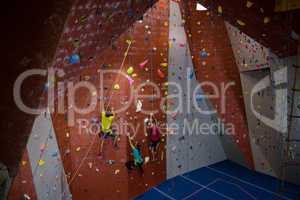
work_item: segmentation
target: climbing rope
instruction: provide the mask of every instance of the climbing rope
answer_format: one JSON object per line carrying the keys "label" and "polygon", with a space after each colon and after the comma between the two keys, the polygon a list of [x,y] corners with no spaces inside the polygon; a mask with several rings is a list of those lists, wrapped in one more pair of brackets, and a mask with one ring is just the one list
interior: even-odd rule
{"label": "climbing rope", "polygon": [[[84,162],[89,154],[97,138],[95,135],[94,137],[88,148],[88,149],[85,154],[78,167],[75,171],[72,177],[70,178],[69,185],[71,185],[77,176],[78,173],[84,163]],[[129,43],[128,41],[128,46],[126,50],[120,67],[119,71],[122,71],[124,66],[124,64],[128,55],[128,53],[132,44],[132,41],[130,41]],[[108,104],[105,110],[107,109],[110,104],[111,98],[113,96],[113,92],[111,92],[111,93],[108,100]],[[114,83],[113,85],[118,82],[120,75],[118,73],[116,80],[115,78]],[[113,88],[112,89],[113,91]]]}

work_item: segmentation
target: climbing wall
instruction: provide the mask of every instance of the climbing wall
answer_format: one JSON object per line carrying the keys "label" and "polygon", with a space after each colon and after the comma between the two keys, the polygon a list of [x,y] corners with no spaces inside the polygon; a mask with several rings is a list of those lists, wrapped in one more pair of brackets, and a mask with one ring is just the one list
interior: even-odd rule
{"label": "climbing wall", "polygon": [[246,110],[247,114],[248,123],[250,132],[251,142],[254,160],[256,170],[272,175],[279,172],[281,148],[277,145],[280,144],[282,139],[280,133],[276,131],[270,127],[266,125],[258,118],[254,115],[252,111],[251,104],[253,104],[253,109],[259,113],[263,114],[264,117],[273,118],[273,112],[270,110],[274,110],[275,106],[275,102],[273,93],[274,91],[268,83],[263,83],[264,89],[253,94],[251,102],[251,92],[257,83],[263,79],[267,77],[269,81],[271,77],[270,74],[270,70],[266,69],[266,70],[253,71],[243,72],[241,75],[245,97]]}
{"label": "climbing wall", "polygon": [[[295,140],[295,141],[290,143],[289,153],[289,160],[293,161],[298,162],[300,161],[300,117],[299,119],[300,113],[300,79],[299,75],[300,69],[297,70],[297,73],[295,67],[300,65],[300,57],[298,54],[298,56],[286,58],[282,61],[288,64],[288,89],[289,87],[287,99],[288,105],[288,119],[289,119],[289,114],[291,114],[292,104],[292,92],[293,88],[295,91],[294,95],[293,116],[296,116],[292,120],[288,120],[288,122],[291,126],[290,139]],[[297,166],[291,166],[287,168],[287,175],[286,179],[292,182],[299,184],[300,180],[300,174],[299,165],[295,165]],[[294,83],[294,79],[295,81],[295,86]]]}
{"label": "climbing wall", "polygon": [[[272,117],[272,111],[275,105],[273,96],[274,90],[270,86],[269,82],[271,79],[271,72],[270,67],[275,65],[276,61],[278,62],[278,58],[269,50],[245,34],[241,32],[235,27],[226,22],[227,31],[230,38],[232,48],[235,56],[236,62],[239,67],[242,85],[243,87],[243,94],[246,107],[247,119],[250,133],[252,150],[253,152],[254,161],[256,170],[272,175],[279,172],[280,153],[280,149],[275,146],[281,142],[280,133],[276,133],[272,128],[267,126],[258,119],[251,111],[251,102],[254,106],[261,113],[267,114],[267,117]],[[260,91],[253,96],[253,103],[251,100],[251,91],[256,84],[265,77],[267,77],[265,82],[261,83],[265,86],[264,91]]]}
{"label": "climbing wall", "polygon": [[[142,152],[145,159],[149,158],[148,142],[144,130],[144,120],[148,115],[136,112],[136,100],[131,101],[136,95],[131,93],[131,89],[136,89],[142,83],[154,82],[158,87],[161,95],[166,95],[163,85],[167,78],[167,69],[164,64],[168,62],[168,5],[167,1],[162,0],[157,3],[137,21],[111,43],[109,47],[97,53],[90,62],[86,62],[87,55],[94,55],[89,53],[93,46],[86,49],[80,45],[85,42],[76,43],[81,51],[71,48],[72,39],[77,38],[77,33],[75,28],[81,24],[73,24],[73,19],[79,18],[82,9],[80,6],[73,9],[66,31],[62,38],[61,47],[58,51],[56,66],[61,76],[55,77],[65,88],[58,91],[58,96],[55,102],[57,107],[58,100],[64,99],[65,104],[64,113],[54,113],[53,119],[57,133],[61,151],[64,156],[64,163],[73,199],[83,199],[87,196],[91,199],[129,199],[139,195],[151,187],[165,180],[165,162],[164,137],[160,146],[158,162],[146,162],[144,176],[142,177],[135,171],[129,175],[124,165],[127,160],[132,159],[130,148],[125,133],[133,133],[133,129],[123,126],[127,122],[137,128],[135,140],[142,144]],[[105,141],[103,156],[99,157],[100,140],[96,132],[90,131],[99,124],[100,112],[108,105],[116,109],[128,106],[123,112],[118,112],[115,121],[115,126],[121,126],[119,131],[121,135],[118,143],[118,148],[113,148],[111,140]],[[95,87],[91,93],[83,88],[77,90],[75,97],[75,102],[68,103],[67,88],[67,82],[78,83],[82,81],[88,81]],[[87,107],[91,105],[95,107],[92,112],[85,114],[74,114],[74,126],[68,126],[69,119],[68,114],[75,107]],[[141,97],[142,108],[148,110],[159,108],[160,100],[150,96],[151,97]],[[141,95],[150,95],[154,93],[153,87],[147,85],[136,91]],[[160,109],[154,116],[164,126],[166,117]],[[100,78],[100,74],[106,70],[118,70],[127,76],[119,76],[113,73],[106,74]],[[115,11],[122,8],[115,3],[101,4],[103,10],[107,7],[116,6]],[[125,27],[125,24],[116,24],[109,28]],[[107,35],[100,35],[95,38],[108,40]],[[88,26],[92,18],[81,23]],[[91,103],[91,99],[97,97],[97,103]],[[96,11],[96,9],[92,6],[91,11]],[[84,33],[85,29],[79,29]],[[90,39],[83,37],[85,41]],[[80,63],[77,63],[79,57]]]}
{"label": "climbing wall", "polygon": [[[294,70],[293,65],[298,63],[295,57],[279,58],[270,50],[243,33],[237,28],[226,22],[227,31],[230,37],[237,64],[238,64],[241,74],[240,74],[242,83],[248,123],[249,128],[254,161],[256,170],[274,176],[280,176],[280,168],[284,156],[282,152],[283,142],[287,134],[288,116],[290,112],[291,104],[291,92]],[[288,170],[290,174],[287,179],[296,182],[299,176],[297,168],[293,167]],[[299,151],[297,143],[293,143],[289,153],[293,154],[295,160]],[[292,132],[296,138],[297,126],[297,119],[294,119]],[[296,102],[294,105],[294,110],[297,114],[297,96],[295,96]],[[287,96],[287,88],[289,94]]]}
{"label": "climbing wall", "polygon": [[221,144],[219,136],[219,132],[212,129],[201,131],[201,125],[205,124],[211,126],[216,116],[212,114],[204,114],[199,112],[200,109],[207,111],[211,110],[211,107],[207,101],[201,98],[203,92],[196,78],[188,43],[183,24],[179,4],[171,0],[170,9],[169,48],[169,66],[168,79],[169,83],[168,90],[169,99],[168,110],[171,113],[168,116],[168,126],[171,131],[167,139],[167,176],[168,178],[220,161],[224,160],[226,157]]}
{"label": "climbing wall", "polygon": [[[46,23],[57,28],[57,23],[64,24],[64,29],[59,41],[53,62],[53,67],[60,70],[55,78],[49,81],[55,84],[59,81],[63,83],[62,85],[66,86],[68,81],[78,82],[80,80],[84,80],[94,74],[96,70],[91,72],[91,63],[95,68],[101,66],[105,61],[95,60],[97,55],[101,58],[100,54],[104,49],[111,48],[109,57],[113,56],[122,58],[125,50],[112,44],[124,31],[138,19],[142,19],[144,12],[157,1],[130,1],[101,1],[94,0],[84,1],[79,0],[73,3],[67,18],[66,23],[62,18],[55,14],[47,19]],[[80,141],[81,137],[71,137],[74,132],[78,132],[67,125],[68,120],[67,113],[67,109],[64,113],[55,112],[52,116],[59,149],[63,158],[64,167],[69,181],[73,178],[82,176],[81,172],[75,171],[80,163],[87,147],[89,146],[88,141]],[[18,176],[14,182],[13,193],[22,196],[27,193],[32,199],[35,199],[34,189],[32,187],[32,175],[30,175],[29,165],[24,164],[28,157],[26,155],[23,159],[22,164],[18,172]],[[94,170],[98,175],[99,168],[93,163],[94,157],[88,157],[84,162],[88,171]],[[55,106],[59,98],[67,101],[67,97],[64,93],[66,89],[58,89],[55,98]],[[113,186],[104,183],[102,189],[108,193],[116,194]],[[101,198],[96,191],[100,187],[94,181],[89,184],[94,185],[95,190],[91,192],[95,194],[94,198],[91,194],[91,198],[97,199]],[[76,190],[84,199],[89,191],[79,185],[82,190]],[[120,185],[115,184],[115,186],[121,188],[120,184],[124,184],[124,190],[127,190],[126,184],[128,179],[123,179],[119,181]],[[29,90],[30,95],[29,102],[33,100],[32,96],[36,95],[35,91]],[[46,93],[49,82],[43,85],[44,93]],[[24,58],[25,66],[31,61]],[[40,99],[44,102],[47,96],[43,95]],[[98,146],[94,146],[95,150],[95,156],[98,152]],[[87,102],[84,96],[81,97],[85,100],[78,99],[78,102],[82,101]],[[121,61],[116,59],[117,66],[119,66]],[[98,117],[99,111],[94,116],[86,118]],[[102,179],[107,179],[111,174],[107,172],[107,177]],[[115,54],[114,50],[118,50],[120,54]],[[107,188],[111,187],[114,191],[111,191]],[[106,63],[112,63],[116,61],[109,61]],[[75,195],[75,198],[80,198],[80,196]],[[121,44],[127,44],[122,40]],[[82,142],[82,146],[77,144]],[[72,155],[76,151],[76,156]],[[126,154],[123,155],[125,161]],[[108,164],[107,168],[112,167]],[[67,104],[65,108],[69,108]],[[95,174],[89,173],[94,176]],[[116,196],[121,194],[117,193]],[[123,162],[120,166],[123,166]]]}
{"label": "climbing wall", "polygon": [[[110,1],[98,0],[91,0],[87,1],[83,0],[79,0],[72,7],[66,24],[61,39],[54,61],[54,66],[56,67],[73,68],[68,71],[71,73],[74,68],[82,67],[90,63],[94,63],[96,55],[113,44],[111,43],[118,38],[134,21],[142,17],[143,13],[157,1],[148,1],[145,3],[141,1],[131,1],[133,0],[126,1],[114,0]],[[68,62],[68,59],[74,54],[78,55],[81,62],[71,66]]]}
{"label": "climbing wall", "polygon": [[278,59],[278,57],[272,53],[270,49],[262,45],[253,39],[242,32],[236,27],[227,22],[225,22],[226,27],[231,43],[232,48],[233,48],[237,66],[238,66],[240,71],[258,70],[259,69],[268,68],[273,65]]}
{"label": "climbing wall", "polygon": [[[165,127],[166,122],[165,105],[166,102],[163,101],[167,94],[167,87],[165,86],[168,76],[168,31],[169,25],[168,21],[169,11],[169,0],[160,0],[143,16],[143,21],[135,24],[131,37],[135,42],[134,47],[130,53],[130,58],[128,59],[127,66],[133,66],[135,72],[138,77],[133,77],[134,81],[133,86],[135,89],[139,85],[151,82],[159,87],[156,89],[149,85],[141,88],[137,91],[139,95],[149,95],[151,96],[140,98],[139,99],[142,103],[142,110],[149,111],[153,110],[154,117],[157,121],[163,135],[167,135]],[[148,115],[136,112],[137,106],[135,105],[131,105],[125,118],[130,122],[134,122],[135,127],[141,126],[135,139],[137,141],[142,145],[142,153],[146,163],[144,167],[145,172],[144,176],[139,176],[136,171],[128,176],[128,199],[131,199],[140,195],[150,188],[162,182],[166,179],[166,136],[162,136],[158,151],[157,157],[158,161],[150,161],[149,142],[148,138],[145,136],[144,125],[144,120],[150,116]],[[132,159],[131,151],[128,147],[127,156],[128,159]],[[155,97],[156,94],[160,94],[160,98]]]}
{"label": "climbing wall", "polygon": [[39,115],[35,120],[29,140],[27,146],[27,150],[21,163],[21,167],[19,173],[14,181],[10,194],[9,199],[31,198],[32,199],[72,199],[64,170],[63,165],[58,146],[51,118],[49,113]]}
{"label": "climbing wall", "polygon": [[211,96],[209,100],[211,102],[213,110],[217,112],[219,118],[226,128],[222,135],[221,139],[227,158],[238,163],[251,168],[253,167],[252,154],[249,138],[241,85],[238,68],[236,64],[225,25],[224,19],[219,15],[211,11],[196,11],[196,1],[189,1],[182,4],[182,11],[184,14],[184,23],[189,42],[195,68],[197,80],[203,84],[203,90],[206,95],[215,95],[215,97]]}
{"label": "climbing wall", "polygon": [[29,161],[27,149],[26,149],[22,158],[21,164],[18,173],[14,179],[11,186],[8,197],[9,200],[12,200],[24,198],[24,196],[27,196],[33,199],[37,199],[37,198],[33,181],[31,166]]}
{"label": "climbing wall", "polygon": [[[294,104],[294,108],[293,106],[294,114],[292,115],[299,116],[300,116],[300,100],[299,102],[300,96],[300,92],[297,90],[300,89],[300,78],[297,73],[297,77],[296,75],[296,70],[295,66],[299,66],[300,62],[300,57],[298,56],[299,57],[287,58],[289,59],[282,62],[287,62],[289,63],[288,74],[288,88],[291,88],[287,91],[289,92],[288,99],[289,106],[288,104],[289,112],[289,114],[292,108],[291,101],[292,97],[291,94],[293,86],[294,88],[293,83],[294,79],[296,80],[295,83],[295,88]],[[300,129],[300,119],[295,118],[294,120],[293,118],[292,128],[293,132],[292,134],[292,138],[299,140],[300,138],[300,133],[299,135]],[[299,73],[300,70],[298,68],[297,72]]]}
{"label": "climbing wall", "polygon": [[51,117],[49,113],[45,113],[37,117],[34,123],[32,131],[27,146],[28,153],[33,175],[33,180],[38,199],[71,199],[71,195],[69,189],[61,158],[59,149],[57,144],[56,137],[53,127]]}

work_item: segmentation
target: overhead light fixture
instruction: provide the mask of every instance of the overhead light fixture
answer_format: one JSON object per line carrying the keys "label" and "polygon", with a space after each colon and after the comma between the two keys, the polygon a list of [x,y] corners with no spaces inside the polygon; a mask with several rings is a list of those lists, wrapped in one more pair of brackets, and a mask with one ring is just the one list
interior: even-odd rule
{"label": "overhead light fixture", "polygon": [[203,4],[198,3],[197,2],[196,9],[198,11],[205,11],[208,9],[206,8],[202,5]]}

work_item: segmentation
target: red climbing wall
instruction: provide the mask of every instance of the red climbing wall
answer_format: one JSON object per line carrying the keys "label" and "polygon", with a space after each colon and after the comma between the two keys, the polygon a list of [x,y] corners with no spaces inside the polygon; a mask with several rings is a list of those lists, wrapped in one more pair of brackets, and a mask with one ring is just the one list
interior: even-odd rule
{"label": "red climbing wall", "polygon": [[[225,106],[225,112],[222,112],[222,98],[209,99],[218,113],[220,118],[226,122],[234,125],[235,131],[234,139],[247,162],[248,166],[253,167],[252,154],[249,140],[247,123],[245,114],[243,98],[241,85],[238,68],[235,62],[234,56],[223,18],[210,11],[196,11],[196,1],[190,1],[184,5],[182,4],[183,11],[185,14],[185,25],[189,41],[191,51],[196,72],[197,78],[200,82],[209,81],[218,87],[218,90],[221,91],[221,83],[228,83],[232,82],[236,85],[228,87],[225,94],[226,100],[224,104]],[[204,86],[203,88],[206,94],[213,94],[215,93],[210,86]]]}
{"label": "red climbing wall", "polygon": [[[148,59],[147,71],[137,70],[138,77],[134,80],[136,84],[150,78],[150,73],[162,62],[167,62],[167,51],[168,25],[164,23],[168,18],[167,3],[161,2],[150,13],[146,14],[143,24],[136,23],[133,29],[119,37],[136,19],[141,19],[143,13],[156,1],[147,1],[147,3],[140,1],[77,1],[72,7],[54,58],[54,68],[63,69],[65,76],[57,77],[55,82],[71,81],[75,83],[81,80],[88,80],[98,88],[99,80],[98,70],[106,64],[110,66],[109,69],[119,69],[127,46],[126,39],[134,41],[124,65],[124,69],[132,65],[136,68],[139,63]],[[147,163],[142,185],[140,177],[133,173],[129,180],[124,164],[129,156],[127,138],[122,135],[119,144],[119,150],[112,149],[111,144],[106,144],[104,158],[100,159],[97,155],[99,150],[99,138],[93,135],[79,134],[78,127],[67,127],[67,109],[64,114],[55,112],[52,116],[57,138],[65,169],[74,199],[127,199],[142,193],[149,187],[165,179],[164,148],[160,154],[161,162],[148,164]],[[127,98],[129,86],[128,80],[121,78],[118,82],[122,88],[112,96],[112,106],[117,106]],[[118,114],[117,124],[121,118],[142,123],[144,116],[135,114],[133,104],[128,111]],[[37,199],[30,191],[34,188],[18,187],[22,181],[18,176],[15,181],[12,191],[17,194],[23,194],[27,192],[32,199]],[[85,107],[89,101],[89,94],[84,90],[79,90],[76,94],[76,105]],[[111,87],[116,77],[112,75],[105,78],[104,83],[107,89],[103,89],[106,97],[111,93]],[[82,118],[89,120],[99,117],[100,105],[98,104],[97,109],[90,114],[82,116],[77,115],[75,119]],[[137,138],[143,145],[143,153],[147,156],[147,143],[141,128]],[[71,54],[79,54],[81,63],[71,65],[68,61]],[[30,174],[23,176],[26,170],[22,167],[19,172],[24,179],[31,180]],[[149,105],[149,100],[145,99],[143,103],[145,107],[152,107],[158,104]],[[164,78],[154,79],[158,82],[165,82]],[[164,116],[159,114],[157,118],[164,121]],[[108,164],[107,160],[115,160],[114,164]],[[149,88],[145,88],[145,92],[152,92]],[[58,94],[55,98],[56,106]],[[67,101],[67,95],[63,98]]]}
{"label": "red climbing wall", "polygon": [[[168,74],[168,69],[165,67],[161,67],[161,63],[168,63],[168,33],[169,29],[168,25],[169,9],[169,0],[160,0],[153,9],[152,9],[145,15],[143,24],[138,24],[134,29],[133,39],[136,41],[135,48],[132,52],[132,57],[131,62],[133,62],[133,66],[138,66],[140,62],[148,59],[149,61],[146,67],[150,71],[140,70],[137,71],[138,77],[135,83],[139,84],[148,80],[152,81],[159,86],[161,95],[164,96],[166,95],[163,85],[167,80]],[[129,197],[131,198],[141,194],[150,188],[165,180],[166,175],[165,148],[165,137],[160,145],[158,153],[158,162],[150,162],[145,165],[145,175],[142,177],[136,174],[129,175]],[[159,108],[162,99],[143,99],[143,109],[150,110]],[[150,153],[148,149],[147,139],[145,136],[143,131],[140,131],[137,137],[138,141],[143,145],[142,151],[145,156],[150,156]],[[154,115],[157,121],[162,125],[166,123],[166,115],[159,109],[158,113]],[[143,124],[146,115],[142,114],[136,115],[137,119],[135,123]],[[138,92],[141,94],[152,94],[152,87],[145,87],[145,92]],[[131,115],[135,116],[135,107],[130,107]],[[159,76],[157,70],[161,70],[165,77]],[[130,153],[128,150],[128,154],[130,158]],[[149,26],[148,31],[146,26]]]}
{"label": "red climbing wall", "polygon": [[37,199],[36,193],[34,187],[33,178],[31,169],[31,165],[29,161],[28,154],[27,150],[25,150],[22,159],[18,173],[14,179],[11,186],[11,190],[9,191],[8,198],[10,200],[18,200],[24,198],[24,195],[26,195],[32,199]]}
{"label": "red climbing wall", "polygon": [[[99,97],[97,107],[92,113],[85,115],[76,115],[74,120],[81,119],[85,119],[89,121],[99,118],[101,107],[100,103],[108,103],[111,96],[110,106],[116,109],[124,104],[130,96],[129,89],[149,80],[159,84],[166,82],[166,78],[159,77],[156,72],[161,63],[167,62],[168,49],[168,6],[167,1],[162,0],[153,7],[144,15],[142,23],[136,22],[133,27],[120,36],[111,46],[103,51],[96,53],[93,58],[90,57],[90,51],[95,50],[93,45],[85,50],[84,48],[78,52],[83,61],[80,64],[68,65],[66,60],[57,59],[56,67],[60,69],[62,65],[66,75],[58,81],[73,81],[74,83],[84,80],[91,82],[98,90],[100,82],[98,72],[105,69],[120,69],[124,54],[128,46],[127,40],[133,41],[126,58],[122,71],[126,73],[127,69],[132,66],[137,76],[133,78],[134,82],[131,86],[126,78],[117,76],[114,74],[109,74],[103,78],[104,91],[104,95]],[[100,139],[96,136],[83,132],[81,134],[77,123],[74,127],[67,127],[67,115],[55,114],[53,118],[54,124],[60,145],[61,154],[64,155],[64,164],[73,196],[73,199],[104,199],[130,199],[135,196],[142,194],[150,187],[157,184],[165,179],[165,158],[164,143],[162,143],[159,153],[160,162],[150,162],[145,165],[145,173],[142,178],[138,173],[134,172],[128,176],[127,170],[124,165],[128,159],[132,159],[130,153],[129,146],[125,135],[121,135],[118,150],[113,148],[111,142],[105,143],[103,159],[98,156]],[[135,113],[135,105],[131,104],[129,108],[125,111],[117,114],[116,120],[116,124],[122,124],[122,119],[132,123],[136,127],[141,126],[135,139],[143,145],[142,152],[144,156],[150,156],[147,147],[147,139],[144,134],[143,128],[145,115],[140,113]],[[79,107],[87,107],[90,101],[90,95],[86,90],[82,89],[76,93],[76,105]],[[72,49],[68,46],[63,46],[70,40],[68,34],[63,36],[62,50],[58,57],[62,58],[66,55],[70,55],[72,51],[66,51],[66,49]],[[158,107],[160,100],[142,99],[143,105],[143,109],[149,109]],[[155,115],[160,123],[164,123],[165,119],[165,115],[161,112]],[[145,87],[143,92],[139,91],[140,94],[152,94],[152,87]],[[147,60],[149,60],[144,69],[139,69],[139,64]],[[117,83],[121,88],[114,91],[113,86]],[[105,39],[98,36],[97,39],[109,40],[105,34]],[[165,73],[167,78],[166,70],[160,69]],[[113,164],[108,162],[113,160]],[[72,35],[73,40],[76,37]],[[88,58],[92,59],[91,63]]]}
{"label": "red climbing wall", "polygon": [[[143,3],[139,1],[117,1],[119,0],[110,1],[98,0],[86,1],[78,0],[73,6],[71,10],[60,41],[54,60],[54,67],[58,69],[63,69],[66,75],[62,78],[57,77],[57,81],[65,81],[70,80],[76,82],[80,80],[84,80],[85,73],[85,69],[89,67],[99,67],[96,57],[100,55],[107,48],[117,48],[113,43],[134,21],[140,18],[143,14],[155,1],[150,1],[146,3]],[[66,137],[67,133],[70,133],[70,127],[67,126],[67,114],[56,113],[53,114],[54,128],[58,134],[57,138],[62,156],[66,173],[70,173],[73,163],[67,155],[71,147],[70,138]],[[73,54],[77,54],[80,58],[80,63],[71,65],[69,62],[69,57]],[[64,101],[68,101],[66,97]]]}

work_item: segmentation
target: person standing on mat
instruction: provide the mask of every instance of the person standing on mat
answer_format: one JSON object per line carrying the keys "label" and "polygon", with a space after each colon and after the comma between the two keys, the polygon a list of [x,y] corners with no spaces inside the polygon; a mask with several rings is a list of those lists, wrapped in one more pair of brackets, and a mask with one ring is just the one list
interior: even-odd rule
{"label": "person standing on mat", "polygon": [[118,138],[115,130],[113,130],[112,126],[115,116],[114,112],[109,109],[106,110],[108,111],[102,111],[101,116],[101,134],[100,136],[102,140],[100,146],[100,156],[101,156],[103,152],[103,148],[105,140],[109,138],[109,137],[113,139],[113,143],[114,147],[117,147],[117,140]]}
{"label": "person standing on mat", "polygon": [[136,143],[138,144],[134,145],[132,139],[128,134],[128,138],[130,146],[132,150],[133,160],[130,160],[125,163],[125,165],[127,168],[129,173],[135,168],[139,169],[141,175],[143,175],[144,171],[143,170],[143,166],[144,162],[141,153],[141,148],[140,144]]}

